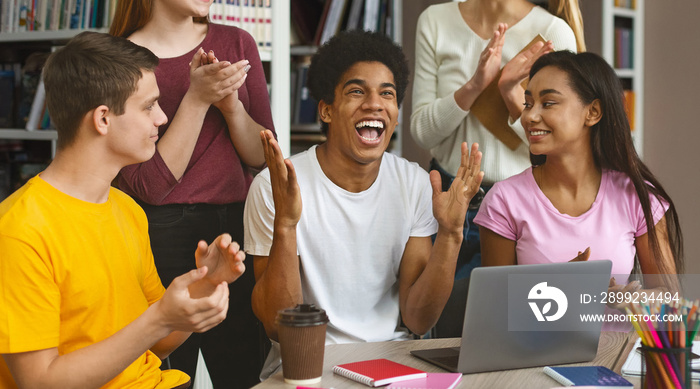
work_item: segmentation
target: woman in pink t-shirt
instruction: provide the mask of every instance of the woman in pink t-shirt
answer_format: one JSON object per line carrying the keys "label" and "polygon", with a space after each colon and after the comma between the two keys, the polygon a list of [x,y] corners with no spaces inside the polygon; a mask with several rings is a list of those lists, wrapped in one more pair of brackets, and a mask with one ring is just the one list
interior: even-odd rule
{"label": "woman in pink t-shirt", "polygon": [[[529,141],[533,166],[519,174],[496,184],[487,195],[475,220],[480,227],[483,264],[487,266],[559,262],[568,261],[580,254],[592,260],[611,259],[613,266],[610,291],[634,291],[640,288],[639,281],[626,282],[636,264],[644,275],[655,274],[671,275],[682,272],[682,237],[675,206],[660,183],[639,158],[634,148],[622,98],[622,87],[613,69],[600,57],[591,53],[574,53],[562,51],[544,55],[532,66],[525,96],[526,101],[521,120]],[[667,287],[670,277],[645,277],[644,288]]]}

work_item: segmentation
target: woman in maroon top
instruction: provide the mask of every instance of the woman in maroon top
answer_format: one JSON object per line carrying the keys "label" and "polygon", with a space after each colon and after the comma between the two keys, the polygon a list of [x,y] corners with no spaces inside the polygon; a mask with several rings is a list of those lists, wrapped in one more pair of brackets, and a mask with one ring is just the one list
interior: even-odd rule
{"label": "woman in maroon top", "polygon": [[[235,241],[243,242],[242,213],[244,203],[252,177],[249,168],[261,168],[265,161],[258,135],[262,129],[273,129],[267,86],[255,39],[239,28],[208,23],[206,18],[212,1],[174,0],[119,1],[110,34],[124,37],[153,51],[161,59],[156,74],[160,95],[159,103],[169,119],[168,123],[160,127],[156,153],[150,161],[124,168],[118,178],[118,186],[139,201],[148,216],[150,238],[159,275],[166,286],[178,275],[196,267],[192,259],[192,245],[203,239],[209,241],[224,232],[230,233]],[[214,387],[249,387],[259,382],[258,376],[267,350],[267,339],[251,308],[251,293],[254,282],[252,263],[248,263],[243,276],[230,285],[230,301],[228,317],[222,324],[203,334],[195,334],[169,358],[173,367],[184,371],[194,378],[198,349],[202,350]]]}

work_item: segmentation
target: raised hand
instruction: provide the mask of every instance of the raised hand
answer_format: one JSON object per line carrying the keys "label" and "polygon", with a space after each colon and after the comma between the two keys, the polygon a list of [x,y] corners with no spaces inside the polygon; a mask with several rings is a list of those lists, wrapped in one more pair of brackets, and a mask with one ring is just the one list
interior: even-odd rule
{"label": "raised hand", "polygon": [[480,166],[482,157],[482,153],[478,150],[478,144],[473,142],[470,153],[467,143],[463,142],[461,146],[461,163],[456,176],[447,192],[443,192],[440,174],[436,171],[431,171],[430,174],[431,185],[433,190],[433,213],[441,228],[445,228],[449,231],[460,231],[463,227],[470,200],[478,191],[484,176],[484,172],[480,171]]}
{"label": "raised hand", "polygon": [[535,61],[543,55],[553,50],[553,43],[549,41],[545,43],[536,42],[533,46],[517,55],[508,62],[504,67],[498,84],[500,89],[503,93],[520,85],[522,81],[528,77],[530,69]]}
{"label": "raised hand", "polygon": [[224,282],[228,284],[234,281],[243,274],[245,270],[245,266],[243,262],[245,259],[245,253],[240,248],[239,244],[233,240],[229,234],[223,234],[219,236],[209,245],[204,241],[199,241],[195,253],[196,264],[198,268],[206,267],[209,269],[207,275],[204,280],[209,282],[214,285]]}
{"label": "raised hand", "polygon": [[170,331],[204,332],[212,328],[225,319],[228,307],[229,290],[225,282],[218,284],[207,295],[197,296],[191,294],[192,285],[204,282],[204,278],[208,275],[208,267],[203,267],[191,271],[174,279],[160,300],[151,307],[157,310],[161,318],[161,323]]}
{"label": "raised hand", "polygon": [[289,159],[284,159],[280,148],[271,131],[265,129],[260,135],[266,163],[270,173],[270,178],[275,208],[275,228],[295,228],[301,216],[302,206],[302,201],[294,167]]}
{"label": "raised hand", "polygon": [[501,55],[502,49],[505,39],[504,35],[508,27],[506,23],[500,23],[494,32],[493,36],[486,47],[481,53],[476,71],[474,75],[470,80],[479,91],[483,91],[499,74],[501,63]]}

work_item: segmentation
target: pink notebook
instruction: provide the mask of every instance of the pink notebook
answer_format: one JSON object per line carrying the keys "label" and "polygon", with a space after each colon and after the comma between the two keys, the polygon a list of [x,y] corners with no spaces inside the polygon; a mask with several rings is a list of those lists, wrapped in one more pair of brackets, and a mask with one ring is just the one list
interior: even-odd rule
{"label": "pink notebook", "polygon": [[409,380],[426,377],[426,372],[386,359],[375,359],[337,365],[333,367],[333,372],[371,387],[381,386],[396,382]]}
{"label": "pink notebook", "polygon": [[388,386],[387,389],[453,389],[460,381],[462,377],[462,373],[427,373],[427,377],[393,383]]}

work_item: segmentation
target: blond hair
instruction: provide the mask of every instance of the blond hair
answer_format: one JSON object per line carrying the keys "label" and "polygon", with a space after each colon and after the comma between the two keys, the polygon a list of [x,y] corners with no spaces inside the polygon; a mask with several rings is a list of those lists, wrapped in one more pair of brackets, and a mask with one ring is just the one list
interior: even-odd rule
{"label": "blond hair", "polygon": [[567,23],[573,30],[576,40],[578,53],[586,51],[586,48],[584,39],[583,22],[578,0],[549,0],[549,12],[567,22]]}

